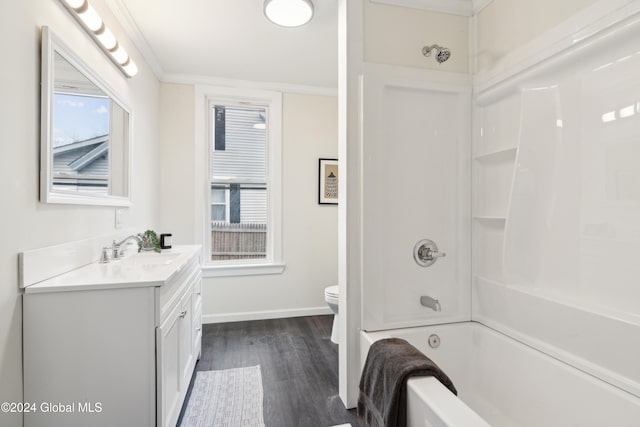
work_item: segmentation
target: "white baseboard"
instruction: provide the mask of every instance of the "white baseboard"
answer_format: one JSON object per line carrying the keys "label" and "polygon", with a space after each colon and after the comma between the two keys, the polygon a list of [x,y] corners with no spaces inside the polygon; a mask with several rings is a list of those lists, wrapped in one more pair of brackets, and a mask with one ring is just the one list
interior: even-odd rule
{"label": "white baseboard", "polygon": [[213,314],[203,314],[202,319],[203,324],[221,323],[252,320],[258,320],[284,318],[320,315],[329,315],[333,313],[329,307],[325,306],[326,307],[314,307],[290,309],[278,310],[272,310],[248,312]]}

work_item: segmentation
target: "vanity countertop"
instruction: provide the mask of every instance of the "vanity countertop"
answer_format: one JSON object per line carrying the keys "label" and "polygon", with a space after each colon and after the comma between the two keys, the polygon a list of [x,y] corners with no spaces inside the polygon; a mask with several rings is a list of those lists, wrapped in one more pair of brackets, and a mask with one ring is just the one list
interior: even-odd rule
{"label": "vanity countertop", "polygon": [[136,253],[119,260],[103,264],[95,262],[34,284],[24,288],[26,293],[35,293],[88,290],[110,289],[128,287],[138,287],[161,286],[182,270],[201,250],[200,245],[180,245],[158,253],[152,252]]}

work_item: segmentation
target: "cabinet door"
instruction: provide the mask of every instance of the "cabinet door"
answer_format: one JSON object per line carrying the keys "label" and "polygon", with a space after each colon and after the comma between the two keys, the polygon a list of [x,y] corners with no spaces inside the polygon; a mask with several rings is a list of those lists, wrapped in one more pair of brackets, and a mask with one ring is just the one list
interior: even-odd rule
{"label": "cabinet door", "polygon": [[201,319],[202,315],[202,310],[201,305],[196,308],[194,312],[193,323],[192,330],[193,328],[193,352],[194,356],[198,361],[201,357],[202,329],[202,323]]}
{"label": "cabinet door", "polygon": [[192,337],[193,297],[192,287],[185,294],[180,301],[179,326],[179,355],[181,372],[180,383],[181,390],[185,393],[188,388],[195,361],[194,358]]}
{"label": "cabinet door", "polygon": [[181,346],[181,304],[177,304],[166,320],[157,330],[157,382],[158,386],[157,390],[158,396],[158,426],[175,426],[180,412],[182,403],[181,380],[182,372],[180,360]]}

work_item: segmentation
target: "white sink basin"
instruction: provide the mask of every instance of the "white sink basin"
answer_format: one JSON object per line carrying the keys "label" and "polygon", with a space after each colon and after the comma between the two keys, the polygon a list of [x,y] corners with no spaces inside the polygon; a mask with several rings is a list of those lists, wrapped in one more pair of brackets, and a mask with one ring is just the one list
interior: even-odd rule
{"label": "white sink basin", "polygon": [[126,256],[122,259],[118,261],[111,261],[115,263],[119,262],[123,264],[129,264],[139,266],[147,266],[151,267],[155,265],[167,265],[173,263],[181,256],[181,252],[168,250],[170,251],[164,251],[160,253],[154,252],[141,252]]}

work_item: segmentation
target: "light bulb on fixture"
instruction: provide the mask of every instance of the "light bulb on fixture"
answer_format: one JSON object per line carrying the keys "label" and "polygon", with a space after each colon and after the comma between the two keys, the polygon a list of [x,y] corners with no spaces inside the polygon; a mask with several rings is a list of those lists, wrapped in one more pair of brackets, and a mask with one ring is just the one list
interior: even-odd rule
{"label": "light bulb on fixture", "polygon": [[264,5],[264,14],[272,23],[285,27],[296,27],[301,26],[309,22],[313,16],[314,12],[313,3],[309,0],[265,0]]}
{"label": "light bulb on fixture", "polygon": [[120,69],[125,76],[130,78],[137,74],[138,68],[128,55],[124,48],[120,45],[115,36],[107,27],[98,13],[91,5],[88,0],[60,0],[75,18],[80,22],[82,27],[87,31],[96,43],[116,66]]}
{"label": "light bulb on fixture", "polygon": [[78,15],[82,21],[88,29],[94,32],[99,31],[103,24],[102,20],[99,15],[96,11],[89,3],[85,3],[85,5],[77,11]]}
{"label": "light bulb on fixture", "polygon": [[79,9],[84,5],[86,0],[64,0],[65,3],[71,8],[75,10],[75,9]]}
{"label": "light bulb on fixture", "polygon": [[136,75],[138,71],[138,69],[135,63],[129,57],[129,59],[126,63],[122,65],[122,67],[126,74],[130,77],[132,77]]}
{"label": "light bulb on fixture", "polygon": [[129,58],[127,53],[122,46],[116,43],[116,47],[110,50],[110,52],[113,58],[121,65],[125,64]]}
{"label": "light bulb on fixture", "polygon": [[109,50],[113,49],[117,46],[117,41],[115,37],[111,31],[104,25],[103,25],[101,29],[95,33],[96,37],[103,47]]}

